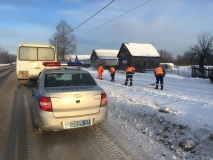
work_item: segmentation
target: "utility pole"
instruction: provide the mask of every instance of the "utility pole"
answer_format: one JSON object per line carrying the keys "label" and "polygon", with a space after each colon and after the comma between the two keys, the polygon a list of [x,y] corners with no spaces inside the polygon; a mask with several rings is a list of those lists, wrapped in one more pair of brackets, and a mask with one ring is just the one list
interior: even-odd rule
{"label": "utility pole", "polygon": [[56,61],[58,61],[58,39],[59,38],[55,37],[55,49],[56,57]]}

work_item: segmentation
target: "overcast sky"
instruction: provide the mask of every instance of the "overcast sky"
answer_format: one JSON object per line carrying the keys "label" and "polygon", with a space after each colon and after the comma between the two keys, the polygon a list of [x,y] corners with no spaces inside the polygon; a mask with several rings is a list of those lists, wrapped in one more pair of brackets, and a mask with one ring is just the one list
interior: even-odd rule
{"label": "overcast sky", "polygon": [[[213,34],[213,0],[116,0],[107,7],[80,27],[74,30],[74,33],[77,38],[77,54],[91,54],[93,49],[120,49],[122,43],[147,43],[152,44],[157,49],[164,49],[171,53],[175,56],[179,54],[181,55],[191,46],[196,43],[198,34],[205,32]],[[0,7],[0,46],[12,54],[17,54],[17,44],[32,42],[45,43],[49,43],[49,40],[56,31],[56,27],[62,19],[69,23],[73,28],[77,27],[112,1],[113,0],[1,0]]]}

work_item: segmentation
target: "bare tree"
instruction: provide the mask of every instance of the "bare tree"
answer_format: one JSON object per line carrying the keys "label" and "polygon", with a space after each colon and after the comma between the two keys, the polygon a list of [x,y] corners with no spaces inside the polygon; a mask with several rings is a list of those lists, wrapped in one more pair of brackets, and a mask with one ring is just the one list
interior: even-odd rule
{"label": "bare tree", "polygon": [[173,57],[171,53],[165,50],[161,49],[157,51],[159,52],[157,53],[159,53],[161,57],[160,62],[163,63],[171,63],[173,59]]}
{"label": "bare tree", "polygon": [[4,48],[0,48],[0,63],[6,64],[9,63],[9,59],[10,60],[8,51],[3,49]]}
{"label": "bare tree", "polygon": [[190,55],[186,52],[182,55],[177,55],[173,62],[177,65],[181,66],[182,65],[191,65],[195,63],[191,60],[190,59]]}
{"label": "bare tree", "polygon": [[11,63],[16,61],[16,55],[11,54],[10,55],[8,51],[3,49],[3,48],[0,47],[0,63],[5,64]]}
{"label": "bare tree", "polygon": [[181,55],[177,55],[175,59],[174,58],[173,63],[179,66],[183,65],[184,64],[183,61],[183,56]]}
{"label": "bare tree", "polygon": [[[56,33],[49,39],[49,43],[52,45],[57,46],[57,47],[58,56],[61,58],[58,58],[64,60],[64,56],[70,54],[74,54],[76,50],[77,43],[75,35],[73,32],[73,28],[64,20],[61,20],[59,24],[56,27]],[[57,39],[57,45],[56,44],[56,37]]]}
{"label": "bare tree", "polygon": [[205,75],[205,71],[204,66],[205,65],[209,63],[209,59],[212,59],[213,55],[213,37],[210,33],[204,32],[200,34],[199,34],[197,38],[197,44],[193,45],[195,46],[190,47],[189,51],[188,51],[184,54],[187,54],[190,60],[194,62],[199,64],[199,65],[201,76]]}

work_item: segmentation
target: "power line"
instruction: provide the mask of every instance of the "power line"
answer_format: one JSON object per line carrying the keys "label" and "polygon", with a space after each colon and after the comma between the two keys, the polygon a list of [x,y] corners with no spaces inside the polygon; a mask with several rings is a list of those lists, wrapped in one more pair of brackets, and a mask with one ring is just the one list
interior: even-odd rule
{"label": "power line", "polygon": [[153,0],[149,0],[140,5],[128,11],[113,19],[95,28],[91,30],[84,33],[77,37],[78,38],[84,35],[97,29],[115,20],[130,12],[131,12],[136,9],[146,4],[147,3],[151,2]]}
{"label": "power line", "polygon": [[97,12],[92,16],[82,23],[73,29],[73,32],[75,30],[84,24],[91,19],[96,15],[106,8],[108,6],[114,1],[116,0],[112,0],[111,2],[107,4],[107,5]]}

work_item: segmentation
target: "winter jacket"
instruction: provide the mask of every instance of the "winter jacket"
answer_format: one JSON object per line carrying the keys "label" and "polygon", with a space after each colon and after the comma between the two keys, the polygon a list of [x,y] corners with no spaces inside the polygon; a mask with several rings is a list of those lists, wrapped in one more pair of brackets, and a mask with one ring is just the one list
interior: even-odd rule
{"label": "winter jacket", "polygon": [[104,71],[104,67],[103,66],[99,66],[98,68],[98,72],[102,72],[101,73]]}

